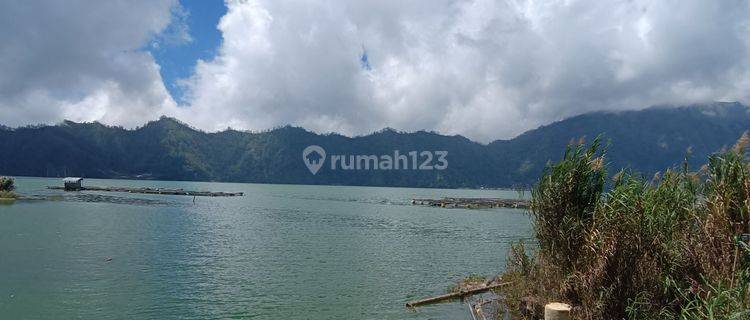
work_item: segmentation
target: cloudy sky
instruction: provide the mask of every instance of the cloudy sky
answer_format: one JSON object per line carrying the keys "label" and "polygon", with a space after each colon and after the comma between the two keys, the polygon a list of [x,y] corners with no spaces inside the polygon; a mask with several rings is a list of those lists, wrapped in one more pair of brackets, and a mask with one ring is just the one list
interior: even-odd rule
{"label": "cloudy sky", "polygon": [[750,101],[750,1],[742,0],[707,1],[703,0],[626,1],[604,0],[437,0],[426,1],[392,0],[363,1],[335,0],[262,1],[240,0],[227,2],[160,0],[126,1],[65,1],[9,0],[0,3],[0,123],[9,126],[57,122],[66,119],[135,127],[163,115],[173,116],[204,130],[238,129],[261,130],[291,123],[319,132],[338,132],[354,136],[387,127],[403,130],[434,130],[448,134],[461,134],[482,142],[510,137],[543,124],[588,111],[636,109],[658,104],[681,104],[712,101]]}

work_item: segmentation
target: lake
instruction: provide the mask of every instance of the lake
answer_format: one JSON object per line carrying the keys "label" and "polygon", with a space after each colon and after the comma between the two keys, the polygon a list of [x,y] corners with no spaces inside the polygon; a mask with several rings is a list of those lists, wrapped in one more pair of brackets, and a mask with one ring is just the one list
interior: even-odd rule
{"label": "lake", "polygon": [[16,185],[21,194],[55,195],[55,201],[19,201],[11,205],[0,205],[0,318],[69,319],[177,318],[190,319],[226,318],[253,319],[470,319],[467,306],[457,302],[420,308],[417,313],[403,308],[406,301],[443,293],[450,284],[470,274],[495,275],[502,271],[510,243],[531,237],[532,227],[527,213],[516,209],[492,209],[482,210],[446,209],[410,205],[410,198],[471,197],[518,197],[518,192],[505,190],[465,190],[183,182],[86,179],[84,186],[140,186],[182,188],[187,190],[242,191],[246,196],[221,198],[169,196],[104,192],[69,192],[46,190],[47,185],[63,185],[60,178],[16,178]]}

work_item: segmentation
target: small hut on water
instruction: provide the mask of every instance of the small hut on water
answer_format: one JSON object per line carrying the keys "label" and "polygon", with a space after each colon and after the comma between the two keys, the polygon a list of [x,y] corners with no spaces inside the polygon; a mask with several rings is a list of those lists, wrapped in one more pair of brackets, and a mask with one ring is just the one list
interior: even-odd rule
{"label": "small hut on water", "polygon": [[82,182],[83,178],[81,177],[67,177],[63,179],[64,185],[64,190],[67,191],[78,191],[82,190]]}

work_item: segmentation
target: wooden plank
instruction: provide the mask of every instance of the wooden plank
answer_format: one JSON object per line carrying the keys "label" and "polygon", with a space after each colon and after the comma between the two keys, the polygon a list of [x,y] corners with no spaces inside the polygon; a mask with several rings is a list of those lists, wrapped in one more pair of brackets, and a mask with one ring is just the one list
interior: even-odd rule
{"label": "wooden plank", "polygon": [[511,283],[509,281],[504,283],[497,284],[466,290],[461,290],[457,292],[453,293],[446,294],[408,302],[405,304],[407,308],[414,308],[418,306],[430,304],[456,299],[481,293],[504,286]]}

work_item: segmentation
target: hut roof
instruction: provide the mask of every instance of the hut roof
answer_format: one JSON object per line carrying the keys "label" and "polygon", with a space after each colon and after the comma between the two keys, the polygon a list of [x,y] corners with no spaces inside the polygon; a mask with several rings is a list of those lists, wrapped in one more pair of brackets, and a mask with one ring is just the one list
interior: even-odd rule
{"label": "hut roof", "polygon": [[81,177],[67,177],[63,179],[64,184],[65,183],[76,183],[81,181],[84,179]]}

